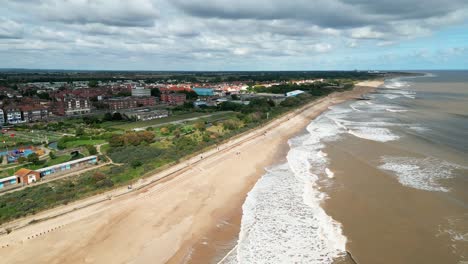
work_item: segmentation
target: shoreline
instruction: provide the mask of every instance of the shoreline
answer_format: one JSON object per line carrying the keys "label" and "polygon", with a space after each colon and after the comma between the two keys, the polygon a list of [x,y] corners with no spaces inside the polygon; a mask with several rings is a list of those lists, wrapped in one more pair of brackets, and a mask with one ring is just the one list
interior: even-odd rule
{"label": "shoreline", "polygon": [[[363,83],[351,91],[335,93],[308,104],[304,109],[297,110],[249,133],[226,143],[224,150],[194,164],[189,160],[190,166],[160,182],[147,186],[123,196],[104,202],[17,230],[8,235],[0,237],[0,246],[9,245],[0,249],[1,256],[9,263],[27,262],[33,259],[39,263],[59,263],[65,260],[69,263],[118,263],[122,262],[151,263],[156,259],[163,263],[179,263],[183,261],[190,263],[190,255],[193,260],[200,251],[192,248],[199,242],[209,241],[213,233],[228,229],[216,227],[223,220],[238,217],[240,224],[241,208],[247,194],[255,183],[264,173],[264,168],[275,163],[288,148],[287,140],[303,130],[310,120],[327,110],[329,106],[354,98],[371,91],[381,84],[381,80]],[[53,209],[40,215],[46,215],[79,205],[81,201],[71,205]],[[234,222],[231,233],[237,236]],[[39,216],[18,220],[25,222]],[[262,130],[269,130],[266,136],[261,135]],[[90,202],[103,197],[90,197]],[[207,262],[212,258],[205,255]],[[236,155],[237,150],[242,154]],[[51,249],[48,245],[54,245]]]}
{"label": "shoreline", "polygon": [[[168,263],[179,263],[190,264],[203,263],[222,264],[227,257],[234,251],[237,246],[237,242],[242,218],[242,206],[246,199],[247,195],[257,182],[265,173],[265,166],[257,171],[256,179],[249,183],[239,194],[242,198],[237,203],[229,214],[219,217],[218,222],[224,224],[221,228],[217,226],[213,228],[201,239],[189,242],[174,255]],[[309,121],[301,125],[301,128],[297,127],[295,129],[296,131],[280,145],[280,149],[275,157],[271,159],[267,167],[286,162],[286,156],[290,148],[287,142],[290,138],[300,135],[311,121],[326,111],[330,106],[342,103],[346,101],[359,99],[363,95],[367,94],[373,91],[383,84],[383,81],[377,83],[371,81],[371,85],[366,82],[360,82],[365,85],[356,85],[353,91],[359,87],[365,89],[354,97],[350,97],[339,102],[335,102],[322,111],[320,111],[313,115]],[[213,244],[210,248],[209,243]]]}

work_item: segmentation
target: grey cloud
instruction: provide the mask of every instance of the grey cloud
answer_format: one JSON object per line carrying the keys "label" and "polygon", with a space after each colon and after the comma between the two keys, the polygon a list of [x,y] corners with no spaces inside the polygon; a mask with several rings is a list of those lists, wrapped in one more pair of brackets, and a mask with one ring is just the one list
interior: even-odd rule
{"label": "grey cloud", "polygon": [[175,0],[173,3],[188,14],[208,18],[241,19],[255,19],[264,20],[287,19],[304,20],[313,23],[322,27],[345,28],[349,27],[366,25],[369,21],[370,17],[364,17],[357,13],[353,7],[335,0],[320,0],[316,1],[312,5],[310,1],[304,0],[289,1],[275,0],[270,1],[266,0],[259,0],[255,1],[245,0],[232,1],[228,0]]}
{"label": "grey cloud", "polygon": [[0,18],[0,39],[18,39],[22,38],[24,30],[23,26],[20,24],[12,20],[3,18]]}
{"label": "grey cloud", "polygon": [[42,20],[59,22],[69,24],[83,24],[98,23],[106,25],[129,27],[149,27],[154,25],[154,21],[159,17],[159,13],[154,4],[151,0],[134,0],[130,1],[122,0],[96,0],[92,1],[74,0],[44,0],[33,3],[29,1],[9,1],[18,8],[22,6],[26,8],[25,12],[31,12],[35,15],[37,14]]}
{"label": "grey cloud", "polygon": [[202,17],[212,17],[230,19],[244,19],[248,18],[257,19],[299,19],[306,20],[323,27],[335,27],[339,28],[357,26],[363,26],[371,22],[374,24],[380,22],[373,20],[378,18],[384,21],[407,19],[420,19],[440,16],[444,16],[457,10],[468,6],[468,2],[464,0],[451,0],[442,2],[438,0],[351,0],[347,1],[341,0],[318,0],[314,1],[302,0],[292,0],[288,1],[278,0],[259,0],[255,1],[247,0],[239,0],[235,1],[227,0],[173,0],[174,4],[189,14]]}

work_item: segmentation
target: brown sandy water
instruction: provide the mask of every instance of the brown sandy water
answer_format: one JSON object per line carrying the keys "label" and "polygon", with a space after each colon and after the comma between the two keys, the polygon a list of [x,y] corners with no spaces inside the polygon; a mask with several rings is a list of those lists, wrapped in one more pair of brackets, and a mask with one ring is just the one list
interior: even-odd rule
{"label": "brown sandy water", "polygon": [[[361,148],[367,149],[366,154],[352,152],[353,144],[345,141],[330,145],[325,149],[330,158],[330,169],[335,172],[335,182],[327,192],[331,198],[325,202],[325,209],[334,219],[342,223],[344,233],[348,240],[347,247],[358,263],[458,263],[461,254],[466,254],[463,248],[454,249],[452,240],[450,236],[439,232],[439,226],[447,224],[447,216],[463,216],[467,211],[445,199],[438,194],[403,186],[391,175],[377,168],[370,161],[383,152],[390,153],[395,152],[402,153],[376,143],[360,140],[359,144]],[[463,247],[463,243],[458,243],[458,247]]]}
{"label": "brown sandy water", "polygon": [[[373,114],[367,113],[373,109],[361,108],[349,115],[353,121],[364,122],[388,122],[392,125],[381,125],[400,138],[383,142],[361,138],[345,133],[338,140],[328,141],[323,151],[328,154],[328,168],[334,172],[334,180],[323,179],[322,187],[329,197],[324,203],[324,207],[328,214],[342,224],[343,233],[347,238],[347,249],[359,263],[467,263],[468,259],[468,101],[468,82],[460,74],[438,73],[439,77],[408,80],[410,84],[406,87],[393,90],[379,89],[371,102],[370,107],[376,107],[380,104],[393,109],[406,109],[399,112],[377,111]],[[411,91],[410,97],[394,96],[400,90]],[[425,129],[413,129],[418,126]]]}

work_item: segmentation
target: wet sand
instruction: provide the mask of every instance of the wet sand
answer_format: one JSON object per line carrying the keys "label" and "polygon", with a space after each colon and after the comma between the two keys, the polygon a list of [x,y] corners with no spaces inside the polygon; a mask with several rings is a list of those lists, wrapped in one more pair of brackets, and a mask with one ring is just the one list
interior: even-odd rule
{"label": "wet sand", "polygon": [[[359,96],[370,91],[382,82],[369,82],[363,84],[371,87],[359,87],[352,91],[334,94],[308,105],[305,110],[293,117],[285,117],[275,121],[265,128],[253,131],[222,146],[224,150],[209,157],[178,172],[164,182],[148,186],[124,196],[107,201],[14,231],[8,235],[0,237],[0,254],[4,263],[191,263],[208,263],[224,252],[218,248],[204,251],[199,246],[206,242],[210,245],[220,245],[228,247],[230,241],[234,241],[239,229],[240,209],[247,193],[258,178],[265,173],[263,168],[276,163],[287,146],[287,140],[304,129],[307,124],[330,106]],[[79,206],[81,202],[48,211],[44,215]],[[27,223],[37,216],[19,220]],[[263,137],[263,129],[269,130]]]}

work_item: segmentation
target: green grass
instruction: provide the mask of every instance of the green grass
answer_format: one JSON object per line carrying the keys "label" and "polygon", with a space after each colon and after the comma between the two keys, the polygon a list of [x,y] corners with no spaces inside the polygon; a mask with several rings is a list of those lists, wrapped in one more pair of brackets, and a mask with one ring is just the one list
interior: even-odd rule
{"label": "green grass", "polygon": [[[163,125],[167,123],[179,121],[186,119],[194,118],[204,116],[210,115],[210,113],[206,113],[194,112],[193,113],[189,113],[185,114],[170,116],[170,117],[152,120],[146,121],[140,121],[122,124],[122,123],[119,124],[114,126],[110,126],[111,128],[115,128],[125,130],[130,130],[132,129],[153,126]],[[224,115],[222,114],[227,114],[224,112],[220,112],[216,113],[213,113],[214,117],[218,117]]]}
{"label": "green grass", "polygon": [[99,139],[97,140],[77,140],[64,143],[66,144],[66,148],[73,148],[88,145],[96,145],[106,143],[106,141],[104,140]]}

